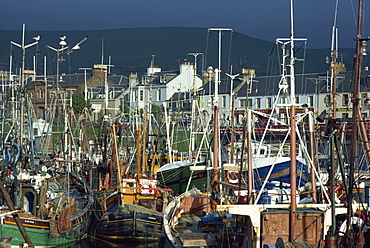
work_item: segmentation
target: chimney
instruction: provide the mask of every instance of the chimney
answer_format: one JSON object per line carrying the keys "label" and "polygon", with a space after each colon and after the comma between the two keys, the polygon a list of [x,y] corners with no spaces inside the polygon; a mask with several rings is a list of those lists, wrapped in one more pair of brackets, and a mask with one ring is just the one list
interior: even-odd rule
{"label": "chimney", "polygon": [[93,72],[93,77],[95,77],[104,78],[105,76],[106,71],[107,73],[107,65],[103,65],[99,64],[98,65],[94,65]]}
{"label": "chimney", "polygon": [[129,78],[129,84],[130,88],[131,88],[137,85],[138,83],[138,77],[137,73],[130,73]]}

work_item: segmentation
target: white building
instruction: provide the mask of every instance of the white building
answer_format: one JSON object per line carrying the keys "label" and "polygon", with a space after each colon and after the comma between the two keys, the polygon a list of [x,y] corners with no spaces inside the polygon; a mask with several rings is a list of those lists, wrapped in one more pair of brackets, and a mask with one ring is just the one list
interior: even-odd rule
{"label": "white building", "polygon": [[202,85],[202,79],[197,75],[195,73],[193,64],[189,62],[185,62],[181,64],[178,72],[171,71],[167,72],[163,72],[159,66],[150,66],[140,82],[131,89],[131,93],[130,108],[133,109],[137,108],[141,109],[147,107],[149,102],[161,106],[164,102],[172,97],[174,93],[181,92],[185,92],[191,90],[200,88]]}

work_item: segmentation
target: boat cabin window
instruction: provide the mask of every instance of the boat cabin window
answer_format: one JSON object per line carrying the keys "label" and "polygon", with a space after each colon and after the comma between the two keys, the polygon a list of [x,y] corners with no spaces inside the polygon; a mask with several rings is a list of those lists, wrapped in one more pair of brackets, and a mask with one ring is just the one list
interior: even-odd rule
{"label": "boat cabin window", "polygon": [[331,95],[326,95],[324,101],[326,103],[326,107],[332,106],[331,105]]}
{"label": "boat cabin window", "polygon": [[349,94],[343,94],[342,102],[343,106],[348,106],[349,102]]}
{"label": "boat cabin window", "polygon": [[367,98],[367,93],[362,93],[361,96],[361,105],[364,106],[368,104],[369,102],[369,100]]}

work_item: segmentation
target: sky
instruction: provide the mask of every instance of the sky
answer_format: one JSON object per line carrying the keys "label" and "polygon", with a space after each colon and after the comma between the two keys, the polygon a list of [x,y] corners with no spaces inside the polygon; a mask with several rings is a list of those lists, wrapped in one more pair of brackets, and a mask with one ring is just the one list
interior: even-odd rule
{"label": "sky", "polygon": [[[47,0],[0,0],[0,30],[22,30],[22,23],[26,24],[26,30],[93,30],[123,28],[150,27],[194,27],[217,28],[230,28],[236,31],[252,37],[274,42],[277,37],[284,38],[289,37],[290,31],[290,0],[182,0]],[[337,0],[294,0],[294,38],[307,38],[307,48],[330,48],[335,9]],[[336,26],[338,30],[339,48],[354,48],[357,26],[357,18],[358,0],[338,0],[337,19]],[[366,24],[370,22],[370,18],[365,14],[368,6],[364,5],[364,18],[362,36],[366,37],[370,36],[370,31]]]}

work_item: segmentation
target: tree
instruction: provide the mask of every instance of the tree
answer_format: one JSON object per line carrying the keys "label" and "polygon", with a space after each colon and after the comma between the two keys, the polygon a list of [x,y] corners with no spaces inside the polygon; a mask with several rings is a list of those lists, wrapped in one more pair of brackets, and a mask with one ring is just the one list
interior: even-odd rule
{"label": "tree", "polygon": [[72,95],[72,106],[75,114],[79,115],[82,114],[83,110],[85,106],[85,104],[84,95],[81,93],[75,93],[73,94]]}
{"label": "tree", "polygon": [[162,116],[163,115],[163,111],[161,107],[159,105],[153,104],[152,105],[152,113],[156,120],[159,121],[159,120]]}

